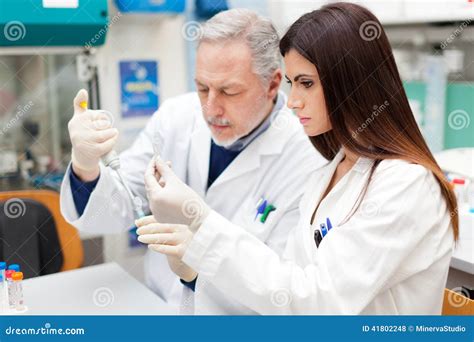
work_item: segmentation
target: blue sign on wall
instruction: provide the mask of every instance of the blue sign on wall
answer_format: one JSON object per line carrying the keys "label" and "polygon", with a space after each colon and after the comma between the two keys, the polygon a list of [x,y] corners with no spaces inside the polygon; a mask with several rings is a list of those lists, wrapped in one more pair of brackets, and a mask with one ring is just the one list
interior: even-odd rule
{"label": "blue sign on wall", "polygon": [[158,109],[159,103],[158,61],[123,61],[119,63],[120,69],[121,99],[121,110],[123,118],[142,116],[150,116]]}
{"label": "blue sign on wall", "polygon": [[168,13],[172,14],[177,13],[181,13],[185,11],[186,0],[116,0],[117,8],[122,12],[145,12],[164,13]]}

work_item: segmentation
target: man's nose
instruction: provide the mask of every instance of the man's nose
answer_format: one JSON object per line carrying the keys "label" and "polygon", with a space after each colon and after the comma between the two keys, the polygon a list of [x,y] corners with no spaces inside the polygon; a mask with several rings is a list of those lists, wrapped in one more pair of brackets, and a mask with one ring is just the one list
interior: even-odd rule
{"label": "man's nose", "polygon": [[207,115],[216,116],[223,115],[224,113],[223,107],[219,97],[215,92],[209,92],[209,95],[205,104],[205,106],[204,110]]}

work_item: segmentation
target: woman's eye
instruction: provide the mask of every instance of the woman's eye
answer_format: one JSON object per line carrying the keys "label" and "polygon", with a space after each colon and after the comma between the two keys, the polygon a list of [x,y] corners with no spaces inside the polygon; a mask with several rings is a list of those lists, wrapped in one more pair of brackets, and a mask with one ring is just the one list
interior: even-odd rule
{"label": "woman's eye", "polygon": [[313,84],[313,82],[311,81],[305,81],[300,83],[306,88],[310,88]]}
{"label": "woman's eye", "polygon": [[207,93],[208,91],[208,89],[199,89],[197,90],[201,93]]}
{"label": "woman's eye", "polygon": [[286,83],[291,85],[293,83],[289,80],[286,80]]}

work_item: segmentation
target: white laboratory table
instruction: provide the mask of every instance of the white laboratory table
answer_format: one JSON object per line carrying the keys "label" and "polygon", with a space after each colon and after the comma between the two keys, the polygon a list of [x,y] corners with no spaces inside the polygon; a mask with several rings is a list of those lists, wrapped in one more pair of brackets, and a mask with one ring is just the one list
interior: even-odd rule
{"label": "white laboratory table", "polygon": [[462,271],[470,274],[474,274],[474,214],[469,213],[459,215],[459,239],[454,249],[451,261],[451,267]]}
{"label": "white laboratory table", "polygon": [[23,286],[25,304],[28,308],[27,315],[171,315],[175,314],[164,301],[145,286],[126,272],[115,262],[98,265],[25,280]]}

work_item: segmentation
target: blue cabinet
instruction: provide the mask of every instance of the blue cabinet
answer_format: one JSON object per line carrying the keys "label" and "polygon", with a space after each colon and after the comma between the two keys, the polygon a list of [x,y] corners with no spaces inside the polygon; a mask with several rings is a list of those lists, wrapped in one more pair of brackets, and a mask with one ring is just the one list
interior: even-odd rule
{"label": "blue cabinet", "polygon": [[56,46],[99,46],[104,44],[107,32],[108,16],[107,0],[52,2],[52,5],[48,5],[49,2],[41,0],[0,0],[0,33],[0,46],[39,46],[43,47]]}

